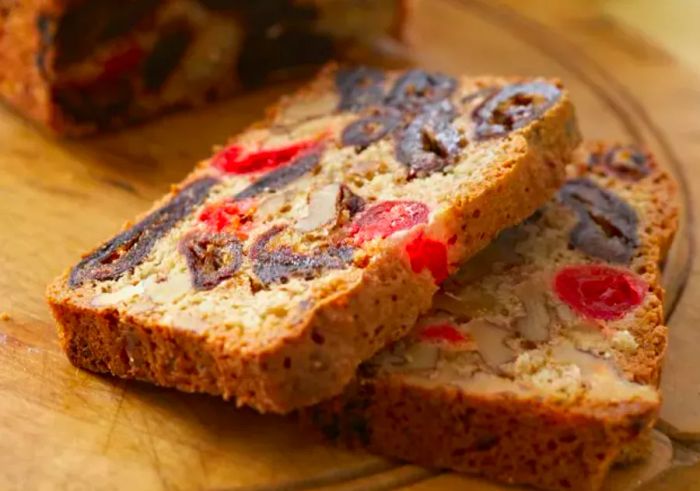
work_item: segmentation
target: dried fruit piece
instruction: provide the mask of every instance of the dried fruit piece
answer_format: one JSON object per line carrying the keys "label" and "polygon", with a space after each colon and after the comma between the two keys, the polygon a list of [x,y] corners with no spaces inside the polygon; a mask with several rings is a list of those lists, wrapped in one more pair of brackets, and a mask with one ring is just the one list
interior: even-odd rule
{"label": "dried fruit piece", "polygon": [[592,153],[589,158],[589,165],[599,165],[608,172],[620,178],[632,181],[636,181],[646,176],[652,171],[646,154],[643,150],[633,145],[628,145],[622,146],[618,145],[611,148],[603,154],[597,153]]}
{"label": "dried fruit piece", "polygon": [[483,139],[505,135],[512,131],[523,127],[540,116],[557,102],[561,96],[560,88],[548,83],[539,81],[527,83],[508,85],[487,99],[473,111],[472,117],[476,124],[475,133],[476,138]]}
{"label": "dried fruit piece", "polygon": [[102,61],[102,70],[96,79],[90,80],[82,85],[93,84],[101,84],[110,82],[132,71],[142,63],[145,53],[138,44],[134,43],[119,51],[110,54],[109,58]]}
{"label": "dried fruit piece", "polygon": [[151,15],[160,4],[160,0],[144,0],[124,2],[123,0],[102,0],[98,2],[74,2],[57,24],[56,41],[56,64],[59,69],[88,57],[104,41],[127,35]]}
{"label": "dried fruit piece", "polygon": [[181,240],[179,247],[180,252],[184,255],[192,277],[192,282],[196,290],[209,290],[214,288],[223,281],[232,277],[238,270],[242,263],[242,245],[234,235],[223,232],[214,233],[199,231],[192,231]]}
{"label": "dried fruit piece", "polygon": [[385,103],[403,110],[408,110],[413,111],[422,109],[426,105],[437,103],[449,97],[457,86],[456,80],[448,76],[438,73],[429,73],[423,70],[417,69],[408,71],[398,78],[390,92],[386,98]]}
{"label": "dried fruit piece", "polygon": [[559,298],[577,312],[592,319],[612,320],[620,318],[642,303],[647,290],[648,286],[641,278],[627,271],[617,269],[602,265],[589,265],[567,266],[558,271],[554,279],[554,289]]}
{"label": "dried fruit piece", "polygon": [[461,104],[472,104],[477,101],[491,96],[498,92],[500,88],[491,86],[477,89],[461,98]]}
{"label": "dried fruit piece", "polygon": [[409,169],[408,178],[425,177],[436,171],[443,169],[447,165],[454,163],[462,145],[462,137],[452,125],[453,116],[451,111],[447,111],[443,109],[434,109],[424,112],[415,118],[401,134],[396,150],[396,158]]}
{"label": "dried fruit piece", "polygon": [[273,238],[284,230],[284,226],[275,226],[261,235],[252,246],[250,256],[253,261],[253,271],[262,284],[266,286],[273,283],[286,283],[291,277],[300,277],[306,279],[312,279],[327,270],[338,269],[343,269],[351,262],[353,254],[353,248],[349,246],[331,246],[322,250],[316,250],[309,254],[302,254],[294,251],[287,245],[272,249],[267,247]]}
{"label": "dried fruit piece", "polygon": [[53,97],[56,102],[72,121],[78,123],[90,123],[100,127],[106,127],[116,118],[120,117],[128,112],[135,97],[134,89],[128,78],[118,77],[107,81],[87,86],[82,86],[67,84],[61,87],[57,86]]}
{"label": "dried fruit piece", "polygon": [[232,174],[245,174],[273,170],[288,164],[303,152],[317,144],[316,140],[299,142],[288,146],[262,150],[255,152],[246,153],[241,147],[234,145],[228,147],[213,157],[211,165],[224,172]]}
{"label": "dried fruit piece", "polygon": [[391,108],[381,108],[375,110],[371,115],[361,118],[352,123],[345,128],[342,133],[341,138],[343,145],[363,148],[381,139],[391,132],[398,126],[401,121],[401,115],[398,110]]}
{"label": "dried fruit piece", "polygon": [[433,277],[434,281],[438,284],[445,280],[449,274],[448,270],[447,247],[444,243],[425,237],[421,234],[409,243],[406,247],[406,251],[409,257],[411,266],[414,272],[419,273],[425,269],[429,270]]}
{"label": "dried fruit piece", "polygon": [[75,288],[87,280],[95,280],[100,281],[116,279],[129,270],[140,264],[153,247],[156,241],[167,233],[195,207],[205,200],[212,186],[218,183],[218,179],[207,177],[193,182],[186,186],[168,203],[150,214],[140,222],[131,228],[121,233],[109,241],[78,263],[71,272],[69,282],[70,288]]}
{"label": "dried fruit piece", "polygon": [[348,110],[355,111],[368,106],[380,103],[383,99],[384,93],[383,85],[384,81],[384,73],[380,70],[368,67],[358,67],[354,68],[343,68],[338,71],[335,80],[336,86],[341,95],[341,99],[338,108],[341,110]]}
{"label": "dried fruit piece", "polygon": [[310,172],[320,164],[320,151],[309,151],[296,158],[290,163],[274,170],[264,175],[252,184],[236,194],[234,198],[238,200],[250,198],[257,196],[263,193],[277,191],[282,189],[292,182],[304,175]]}
{"label": "dried fruit piece", "polygon": [[144,63],[142,76],[145,90],[149,92],[154,92],[159,90],[165,83],[169,77],[177,68],[192,40],[193,36],[192,29],[187,23],[178,21],[170,24],[162,28],[161,35]]}
{"label": "dried fruit piece", "polygon": [[216,232],[220,232],[227,228],[237,232],[244,238],[247,230],[252,224],[252,214],[254,211],[254,203],[250,198],[238,201],[228,200],[218,203],[212,204],[204,208],[198,217],[199,221],[205,224],[210,231]]}
{"label": "dried fruit piece", "polygon": [[590,255],[610,262],[625,263],[630,262],[639,244],[637,231],[638,223],[638,218],[633,208],[620,198],[608,190],[600,188],[593,182],[587,179],[582,178],[569,181],[564,185],[559,194],[560,200],[572,208],[577,214],[579,221],[570,234],[570,239],[573,246]]}
{"label": "dried fruit piece", "polygon": [[350,226],[349,235],[353,238],[355,243],[359,245],[366,241],[377,238],[385,238],[396,232],[408,229],[422,223],[427,223],[429,214],[429,207],[423,203],[415,201],[384,201],[372,206],[359,214]]}
{"label": "dried fruit piece", "polygon": [[341,193],[340,204],[342,208],[348,210],[349,216],[352,217],[354,216],[365,208],[365,200],[360,196],[354,193],[347,185],[341,183]]}
{"label": "dried fruit piece", "polygon": [[455,343],[465,341],[466,339],[463,333],[458,330],[453,324],[436,324],[424,327],[419,334],[419,338],[424,341],[441,341],[449,343]]}

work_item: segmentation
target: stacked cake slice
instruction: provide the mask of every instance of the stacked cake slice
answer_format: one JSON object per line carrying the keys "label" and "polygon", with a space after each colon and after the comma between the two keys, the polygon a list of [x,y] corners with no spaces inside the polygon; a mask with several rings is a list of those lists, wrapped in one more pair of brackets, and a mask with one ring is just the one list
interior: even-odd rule
{"label": "stacked cake slice", "polygon": [[637,454],[657,416],[660,401],[657,386],[667,338],[663,320],[659,265],[665,256],[676,227],[675,186],[648,153],[631,146],[592,144],[583,149],[569,168],[570,176],[555,198],[520,225],[506,231],[444,283],[429,312],[421,317],[410,334],[361,366],[356,381],[341,396],[308,411],[305,419],[329,438],[359,444],[380,453],[428,465],[481,474],[508,482],[525,483],[552,490],[598,490],[611,464],[633,448]]}

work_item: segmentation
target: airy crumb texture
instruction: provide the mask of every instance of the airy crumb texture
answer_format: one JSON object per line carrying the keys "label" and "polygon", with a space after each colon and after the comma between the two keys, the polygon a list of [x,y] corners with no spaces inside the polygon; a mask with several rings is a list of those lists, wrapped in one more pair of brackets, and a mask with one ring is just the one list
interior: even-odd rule
{"label": "airy crumb texture", "polygon": [[64,348],[75,365],[186,390],[219,394],[265,411],[285,412],[339,393],[362,361],[408,332],[419,314],[427,310],[436,287],[461,261],[477,252],[504,228],[520,222],[551,197],[564,179],[565,163],[579,139],[572,107],[565,92],[556,81],[453,77],[424,71],[386,72],[377,69],[328,67],[304,90],[271,109],[269,119],[232,139],[136,223],[91,253],[50,287],[49,296]]}
{"label": "airy crumb texture", "polygon": [[644,447],[641,441],[656,419],[659,405],[658,380],[667,340],[663,319],[659,264],[666,254],[677,226],[676,188],[670,177],[658,167],[650,154],[634,146],[594,143],[585,145],[569,168],[569,178],[555,198],[518,226],[506,231],[444,283],[434,299],[431,311],[421,316],[411,333],[362,365],[353,384],[340,396],[304,412],[304,421],[320,430],[328,438],[360,445],[382,454],[432,466],[485,475],[510,483],[525,483],[552,490],[597,490],[614,460],[628,460]]}

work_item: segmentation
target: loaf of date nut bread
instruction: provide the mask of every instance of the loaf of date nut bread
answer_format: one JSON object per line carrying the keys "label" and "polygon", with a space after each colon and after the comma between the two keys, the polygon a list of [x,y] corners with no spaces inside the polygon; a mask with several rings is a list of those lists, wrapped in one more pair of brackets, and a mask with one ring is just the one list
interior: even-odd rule
{"label": "loaf of date nut bread", "polygon": [[399,34],[404,12],[403,0],[276,0],[254,1],[215,0],[27,0],[6,3],[0,9],[0,96],[26,116],[61,134],[77,135],[119,126],[177,108],[199,104],[296,68],[319,64],[345,51],[356,40],[368,41],[379,36]]}
{"label": "loaf of date nut bread", "polygon": [[677,226],[676,187],[649,154],[631,145],[587,144],[570,168],[571,176],[553,200],[520,225],[506,231],[444,283],[429,313],[422,316],[410,334],[361,366],[357,378],[343,395],[306,410],[304,421],[321,430],[329,438],[358,444],[379,453],[426,465],[484,475],[511,483],[524,483],[551,490],[598,490],[612,462],[621,457],[621,452],[635,447],[655,421],[659,405],[658,380],[667,337],[663,321],[659,263],[663,260]]}
{"label": "loaf of date nut bread", "polygon": [[72,363],[92,370],[184,389],[219,394],[264,411],[286,412],[339,393],[362,361],[408,332],[420,313],[428,309],[436,287],[458,263],[486,245],[498,231],[523,220],[553,195],[563,181],[565,164],[579,139],[573,110],[565,91],[555,81],[458,78],[417,70],[386,72],[371,68],[339,69],[331,65],[310,85],[272,110],[268,120],[237,136],[130,227],[89,254],[50,287],[49,299],[60,328],[61,341]]}

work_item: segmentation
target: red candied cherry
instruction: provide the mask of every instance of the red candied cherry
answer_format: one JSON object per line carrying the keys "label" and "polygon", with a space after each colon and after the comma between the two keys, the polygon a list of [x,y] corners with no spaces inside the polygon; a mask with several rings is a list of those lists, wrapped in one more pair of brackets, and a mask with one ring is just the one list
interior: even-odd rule
{"label": "red candied cherry", "polygon": [[455,343],[464,341],[466,339],[463,333],[462,333],[454,326],[450,324],[435,324],[427,326],[420,331],[419,338],[424,341],[442,341],[450,343]]}
{"label": "red candied cherry", "polygon": [[410,260],[411,267],[414,272],[419,273],[425,269],[430,271],[437,285],[448,277],[448,270],[447,247],[444,243],[425,237],[421,234],[412,241],[405,247]]}
{"label": "red candied cherry", "polygon": [[123,74],[130,72],[140,65],[144,58],[145,54],[144,50],[138,44],[134,44],[128,46],[124,49],[113,54],[103,62],[102,71],[98,79],[101,82],[110,81],[121,76]]}
{"label": "red candied cherry", "polygon": [[213,166],[224,172],[234,174],[245,174],[263,171],[268,171],[288,164],[301,153],[317,144],[317,140],[305,141],[286,146],[250,152],[245,152],[239,145],[233,145],[226,148],[215,155],[212,161]]}
{"label": "red candied cherry", "polygon": [[132,72],[142,64],[146,53],[138,44],[134,43],[125,46],[109,54],[105,59],[101,60],[100,71],[92,78],[69,82],[69,87],[80,88],[87,90],[95,88],[100,88],[113,82]]}
{"label": "red candied cherry", "polygon": [[621,318],[628,312],[642,303],[647,290],[648,286],[641,278],[629,272],[603,265],[587,265],[567,266],[558,271],[554,279],[554,289],[559,298],[577,312],[592,319],[612,320]]}
{"label": "red candied cherry", "polygon": [[349,234],[354,240],[357,245],[369,240],[377,238],[385,238],[399,231],[409,229],[416,225],[428,222],[429,208],[424,203],[413,201],[383,201],[367,209],[359,214],[350,225]]}
{"label": "red candied cherry", "polygon": [[253,200],[227,201],[229,200],[209,205],[203,209],[198,218],[200,222],[204,223],[212,232],[220,232],[226,228],[230,228],[241,238],[247,238],[247,232],[252,225],[251,216],[254,206]]}

